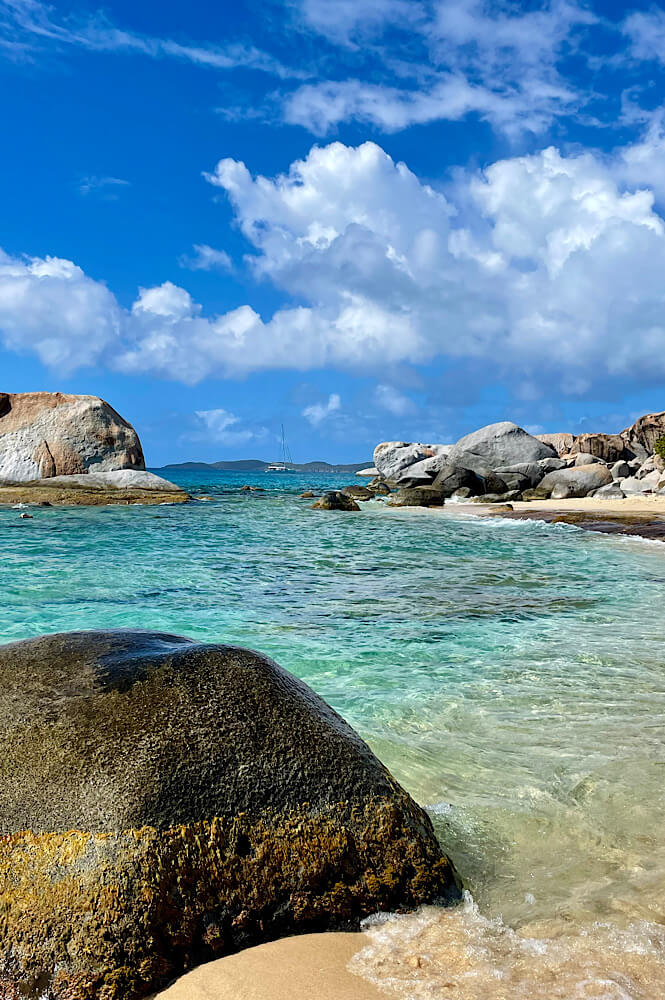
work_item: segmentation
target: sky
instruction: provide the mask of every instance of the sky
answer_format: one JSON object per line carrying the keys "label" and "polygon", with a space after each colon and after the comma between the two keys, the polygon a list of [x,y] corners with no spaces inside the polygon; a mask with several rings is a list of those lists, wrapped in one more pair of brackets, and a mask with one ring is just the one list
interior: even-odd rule
{"label": "sky", "polygon": [[167,0],[43,3],[39,0],[0,0],[0,76],[4,117],[0,179],[0,390],[54,390],[101,395],[137,427],[151,466],[180,461],[277,457],[281,423],[295,460],[365,461],[381,439],[447,443],[484,424],[511,418],[531,431],[619,431],[644,412],[665,410],[665,5],[571,0],[485,3],[481,0],[235,0],[234,4]]}

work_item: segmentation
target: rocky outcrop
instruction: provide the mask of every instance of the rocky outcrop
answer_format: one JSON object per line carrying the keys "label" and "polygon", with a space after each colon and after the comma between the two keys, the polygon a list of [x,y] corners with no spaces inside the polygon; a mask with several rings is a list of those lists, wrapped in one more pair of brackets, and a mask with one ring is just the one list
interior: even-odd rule
{"label": "rocky outcrop", "polygon": [[570,450],[572,454],[588,454],[608,463],[614,463],[627,457],[626,443],[621,435],[617,434],[584,433],[578,436]]}
{"label": "rocky outcrop", "polygon": [[539,440],[514,423],[506,421],[489,425],[461,438],[452,449],[448,458],[449,463],[454,466],[465,452],[477,456],[490,470],[515,464],[536,462],[542,459],[558,457],[555,448]]}
{"label": "rocky outcrop", "polygon": [[341,492],[346,496],[358,501],[367,501],[373,499],[374,495],[374,491],[366,487],[354,485],[350,485],[343,488]]}
{"label": "rocky outcrop", "polygon": [[604,486],[613,482],[610,470],[603,463],[595,463],[589,465],[564,469],[548,473],[537,488],[554,499],[577,498],[586,496]]}
{"label": "rocky outcrop", "polygon": [[621,436],[629,450],[640,458],[644,458],[653,453],[655,442],[661,437],[665,435],[665,412],[643,415],[630,427],[621,432]]}
{"label": "rocky outcrop", "polygon": [[411,467],[425,460],[440,458],[442,462],[453,447],[449,445],[430,445],[417,443],[395,442],[381,442],[374,451],[374,463],[380,475],[385,479],[392,481],[397,481],[401,478],[403,473]]}
{"label": "rocky outcrop", "polygon": [[360,508],[355,500],[341,491],[332,491],[324,493],[312,506],[312,509],[332,511],[346,511],[350,512],[359,511]]}
{"label": "rocky outcrop", "polygon": [[15,504],[19,503],[46,504],[58,506],[98,506],[124,504],[145,504],[178,503],[190,500],[189,495],[176,485],[147,471],[133,470],[120,470],[116,472],[94,473],[70,476],[58,476],[29,483],[0,484],[0,504]]}
{"label": "rocky outcrop", "polygon": [[399,489],[395,496],[388,503],[389,506],[400,507],[408,507],[412,506],[423,507],[440,507],[444,505],[445,499],[443,492],[440,489],[426,486],[418,486],[414,487],[406,487]]}
{"label": "rocky outcrop", "polygon": [[85,474],[91,471],[108,472],[126,469],[145,470],[145,462],[140,442],[135,430],[109,404],[94,396],[78,396],[59,393],[36,392],[19,394],[0,393],[0,482],[28,482],[60,476]]}
{"label": "rocky outcrop", "polygon": [[536,435],[538,440],[553,447],[559,456],[569,453],[572,449],[575,441],[575,436],[571,433],[563,432],[552,433]]}
{"label": "rocky outcrop", "polygon": [[191,966],[260,941],[308,930],[356,926],[366,914],[459,899],[458,878],[436,840],[430,819],[401,788],[355,732],[303,683],[257,652],[220,645],[204,645],[173,635],[129,631],[70,633],[0,646],[0,991],[6,996],[47,994],[59,1000],[132,1000],[145,996]]}

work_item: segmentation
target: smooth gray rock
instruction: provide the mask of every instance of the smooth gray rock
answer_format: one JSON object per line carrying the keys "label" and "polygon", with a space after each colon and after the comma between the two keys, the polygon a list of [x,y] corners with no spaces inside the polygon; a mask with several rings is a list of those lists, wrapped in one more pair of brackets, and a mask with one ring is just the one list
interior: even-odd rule
{"label": "smooth gray rock", "polygon": [[552,446],[539,440],[514,423],[506,421],[489,425],[461,438],[450,453],[449,460],[451,464],[456,464],[458,458],[465,453],[471,453],[481,459],[488,468],[495,469],[519,463],[530,463],[546,458],[557,458],[557,452]]}
{"label": "smooth gray rock", "polygon": [[140,441],[134,429],[107,403],[95,396],[79,396],[60,393],[35,392],[18,394],[0,393],[0,480],[9,483],[25,483],[54,477],[129,469],[145,470],[145,463]]}
{"label": "smooth gray rock", "polygon": [[561,458],[548,458],[540,460],[537,464],[543,472],[543,475],[549,472],[559,470],[567,467],[567,462]]}
{"label": "smooth gray rock", "polygon": [[[56,476],[31,482],[19,484],[24,487],[36,486],[42,489],[74,489],[107,491],[122,490],[132,490],[183,493],[182,488],[152,473],[142,470],[125,469],[112,472],[92,472],[85,474]],[[11,485],[19,485],[14,482],[9,482],[0,478],[0,486]]]}
{"label": "smooth gray rock", "polygon": [[[511,466],[500,467],[495,470],[496,474],[508,482],[507,474],[517,474],[527,479],[531,488],[537,485],[549,469],[542,468],[542,462],[533,462],[531,463],[518,463]],[[559,462],[560,460],[551,459],[546,461]]]}
{"label": "smooth gray rock", "polygon": [[547,474],[540,484],[539,489],[548,492],[552,499],[564,499],[570,497],[576,498],[587,496],[603,486],[612,482],[612,476],[606,465],[598,463],[559,470]]}
{"label": "smooth gray rock", "polygon": [[641,478],[634,476],[619,481],[621,487],[624,492],[629,494],[657,492],[663,478],[663,473],[658,470],[653,470]]}
{"label": "smooth gray rock", "polygon": [[628,463],[624,460],[617,462],[610,469],[613,479],[618,480],[626,478],[630,476],[632,471]]}
{"label": "smooth gray rock", "polygon": [[604,460],[590,453],[580,452],[576,454],[574,462],[575,467],[578,467],[602,462]]}
{"label": "smooth gray rock", "polygon": [[625,494],[617,480],[596,490],[592,495],[596,497],[608,499],[623,499]]}

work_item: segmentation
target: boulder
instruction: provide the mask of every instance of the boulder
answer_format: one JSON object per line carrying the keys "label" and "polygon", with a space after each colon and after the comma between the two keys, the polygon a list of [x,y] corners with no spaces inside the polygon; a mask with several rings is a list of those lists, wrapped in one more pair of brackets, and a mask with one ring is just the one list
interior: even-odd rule
{"label": "boulder", "polygon": [[383,442],[378,445],[374,452],[374,463],[380,475],[391,481],[397,481],[408,467],[420,462],[425,459],[433,458],[439,455],[445,455],[451,450],[452,446],[446,445],[430,445],[417,443],[397,442]]}
{"label": "boulder", "polygon": [[611,464],[627,457],[625,442],[621,435],[617,435],[594,433],[585,433],[578,436],[570,450],[574,454],[588,454]]}
{"label": "boulder", "polygon": [[529,487],[533,487],[539,483],[547,471],[552,471],[542,467],[545,462],[560,462],[556,459],[548,459],[540,462],[524,463],[518,463],[514,465],[499,468],[495,470],[496,474],[508,482],[507,475],[517,474],[528,480]]}
{"label": "boulder", "polygon": [[312,505],[312,509],[324,510],[331,511],[335,510],[342,511],[359,511],[360,508],[355,500],[340,491],[331,491],[325,493]]}
{"label": "boulder", "polygon": [[0,480],[7,482],[27,482],[61,476],[132,469],[145,470],[145,463],[140,441],[134,429],[107,403],[97,397],[69,395],[61,393],[36,392],[19,394],[0,393]]}
{"label": "boulder", "polygon": [[356,485],[351,485],[343,488],[341,492],[346,496],[358,501],[365,501],[373,499],[374,494],[371,490],[365,487]]}
{"label": "boulder", "polygon": [[537,439],[515,424],[507,421],[488,425],[460,439],[449,454],[449,462],[454,465],[463,453],[467,452],[479,457],[489,469],[495,469],[519,463],[530,463],[546,458],[557,458],[557,453],[552,446]]}
{"label": "boulder", "polygon": [[629,477],[618,481],[620,486],[624,493],[628,494],[657,492],[660,488],[663,477],[663,473],[658,470],[653,470],[641,478],[637,476]]}
{"label": "boulder", "polygon": [[[32,483],[16,484],[17,489],[35,487],[42,491],[49,490],[57,491],[61,489],[71,490],[112,492],[117,491],[152,491],[182,494],[181,488],[165,479],[147,471],[125,469],[112,472],[92,472],[85,474],[52,477]],[[12,484],[0,478],[0,486],[7,486]]]}
{"label": "boulder", "polygon": [[604,462],[602,458],[597,457],[590,453],[580,452],[575,454],[574,466],[578,467],[581,466]]}
{"label": "boulder", "polygon": [[414,484],[419,483],[426,484],[432,481],[440,470],[446,466],[447,462],[447,457],[443,454],[439,454],[419,461],[405,468],[401,472],[396,478],[396,482],[400,485],[410,482]]}
{"label": "boulder", "polygon": [[460,465],[455,466],[447,465],[437,474],[432,484],[433,488],[441,491],[445,498],[463,488],[468,488],[471,494],[477,494],[483,491],[483,480],[472,470]]}
{"label": "boulder", "polygon": [[500,494],[490,493],[477,496],[472,498],[473,503],[486,504],[506,504],[514,501],[518,501],[522,499],[522,493],[517,490],[511,490]]}
{"label": "boulder", "polygon": [[385,496],[391,494],[391,489],[385,481],[373,481],[367,486],[371,493],[376,496],[378,495]]}
{"label": "boulder", "polygon": [[633,425],[621,432],[621,436],[629,450],[639,457],[645,458],[653,453],[655,442],[661,437],[665,435],[665,412],[647,414],[639,418]]}
{"label": "boulder", "polygon": [[622,499],[626,496],[619,482],[615,481],[596,490],[593,494],[594,498],[617,499]]}
{"label": "boulder", "polygon": [[657,455],[653,455],[642,463],[635,473],[635,474],[638,479],[642,479],[654,471],[663,472],[663,460]]}
{"label": "boulder", "polygon": [[439,507],[444,505],[445,499],[443,492],[435,487],[425,486],[418,486],[414,487],[404,487],[399,489],[397,493],[389,503],[390,506],[402,507],[406,506]]}
{"label": "boulder", "polygon": [[540,460],[537,464],[544,474],[548,472],[555,471],[567,467],[567,462],[560,457],[558,458],[549,458]]}
{"label": "boulder", "polygon": [[428,816],[401,788],[355,732],[306,685],[260,654],[242,648],[201,644],[172,634],[120,631],[52,635],[0,647],[0,904],[0,990],[3,996],[51,996],[60,1000],[137,1000],[158,989],[186,969],[226,953],[286,934],[356,926],[363,917],[380,910],[410,909],[426,902],[455,902],[461,894],[454,868],[439,846]]}
{"label": "boulder", "polygon": [[571,451],[575,440],[575,436],[567,432],[544,434],[536,435],[538,440],[553,447],[558,455],[566,454]]}
{"label": "boulder", "polygon": [[549,499],[550,495],[550,489],[542,489],[540,485],[538,487],[528,490],[523,491],[522,498],[525,501],[536,501]]}
{"label": "boulder", "polygon": [[370,467],[365,469],[357,471],[355,475],[359,477],[365,477],[369,478],[378,475],[378,470],[374,467]]}
{"label": "boulder", "polygon": [[630,476],[632,471],[628,463],[624,460],[622,460],[613,464],[610,470],[614,480],[619,480]]}
{"label": "boulder", "polygon": [[612,482],[612,476],[606,465],[599,463],[559,470],[547,474],[541,482],[539,489],[550,495],[552,499],[578,498],[586,496],[605,485]]}

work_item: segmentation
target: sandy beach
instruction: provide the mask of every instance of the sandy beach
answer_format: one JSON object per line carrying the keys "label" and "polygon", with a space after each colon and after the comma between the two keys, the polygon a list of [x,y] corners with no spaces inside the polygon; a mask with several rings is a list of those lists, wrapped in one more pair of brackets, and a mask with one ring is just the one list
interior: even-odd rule
{"label": "sandy beach", "polygon": [[158,1000],[378,1000],[385,996],[370,983],[349,972],[347,965],[352,956],[362,948],[365,940],[361,933],[321,933],[288,938],[255,947],[197,968],[160,994]]}

